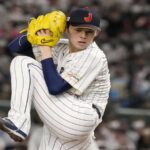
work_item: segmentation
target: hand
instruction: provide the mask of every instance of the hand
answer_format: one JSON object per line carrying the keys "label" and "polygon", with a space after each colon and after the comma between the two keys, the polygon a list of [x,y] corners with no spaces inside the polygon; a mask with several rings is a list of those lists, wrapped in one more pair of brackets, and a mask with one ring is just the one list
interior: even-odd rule
{"label": "hand", "polygon": [[[52,57],[51,48],[52,47],[46,46],[39,46],[41,52],[42,58],[43,59],[44,59]],[[52,33],[47,29],[41,29],[43,30],[39,30],[36,34],[39,36],[50,36]]]}
{"label": "hand", "polygon": [[52,33],[51,34],[50,30],[46,29],[43,29],[39,30],[36,34],[39,36],[50,36]]}

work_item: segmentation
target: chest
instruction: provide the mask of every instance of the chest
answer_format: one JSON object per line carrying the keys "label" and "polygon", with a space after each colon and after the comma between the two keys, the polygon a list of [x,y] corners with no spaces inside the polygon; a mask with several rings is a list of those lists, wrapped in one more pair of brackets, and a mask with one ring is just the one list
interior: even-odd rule
{"label": "chest", "polygon": [[57,68],[57,71],[60,73],[62,73],[67,65],[67,63],[68,65],[71,60],[72,62],[72,57],[69,53],[67,49],[65,51],[61,51],[56,55],[53,57],[55,63]]}

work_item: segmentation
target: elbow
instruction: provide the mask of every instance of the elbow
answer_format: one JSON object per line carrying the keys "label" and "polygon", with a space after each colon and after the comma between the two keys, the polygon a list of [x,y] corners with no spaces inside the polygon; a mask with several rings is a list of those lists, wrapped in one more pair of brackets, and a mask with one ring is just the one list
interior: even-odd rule
{"label": "elbow", "polygon": [[61,91],[59,89],[55,88],[48,88],[48,90],[50,94],[55,96],[61,94]]}

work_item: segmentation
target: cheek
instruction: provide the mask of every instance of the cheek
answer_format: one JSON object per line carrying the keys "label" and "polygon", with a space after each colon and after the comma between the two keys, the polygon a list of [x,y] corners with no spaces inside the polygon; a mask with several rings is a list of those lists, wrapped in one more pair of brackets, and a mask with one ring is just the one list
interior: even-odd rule
{"label": "cheek", "polygon": [[72,42],[76,42],[78,38],[75,34],[74,35],[70,35],[70,41]]}
{"label": "cheek", "polygon": [[69,39],[70,44],[75,46],[76,45],[76,41],[74,37],[70,36]]}
{"label": "cheek", "polygon": [[93,42],[94,38],[94,36],[89,36],[88,39],[89,42]]}

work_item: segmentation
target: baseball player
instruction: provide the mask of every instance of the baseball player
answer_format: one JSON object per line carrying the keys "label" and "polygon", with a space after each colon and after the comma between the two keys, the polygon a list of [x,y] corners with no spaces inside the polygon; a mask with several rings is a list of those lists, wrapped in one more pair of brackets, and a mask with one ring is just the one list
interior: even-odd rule
{"label": "baseball player", "polygon": [[[27,31],[27,35],[22,35],[9,44],[9,48],[14,52],[19,52],[23,54],[29,53],[29,49],[33,52],[35,59],[28,56],[17,56],[13,59],[10,67],[12,91],[11,100],[11,107],[8,113],[8,116],[0,119],[0,129],[8,133],[10,137],[16,141],[20,142],[25,140],[29,134],[31,124],[30,111],[32,101],[37,112],[43,123],[43,132],[39,150],[93,150],[94,132],[95,128],[102,122],[102,117],[106,108],[110,87],[110,78],[106,56],[93,40],[98,35],[100,28],[100,19],[92,12],[88,9],[83,8],[79,8],[72,11],[66,21],[63,12],[55,11],[46,15],[42,15],[30,22]],[[64,30],[66,31],[67,39],[60,39]],[[50,18],[49,23],[47,20]]]}

